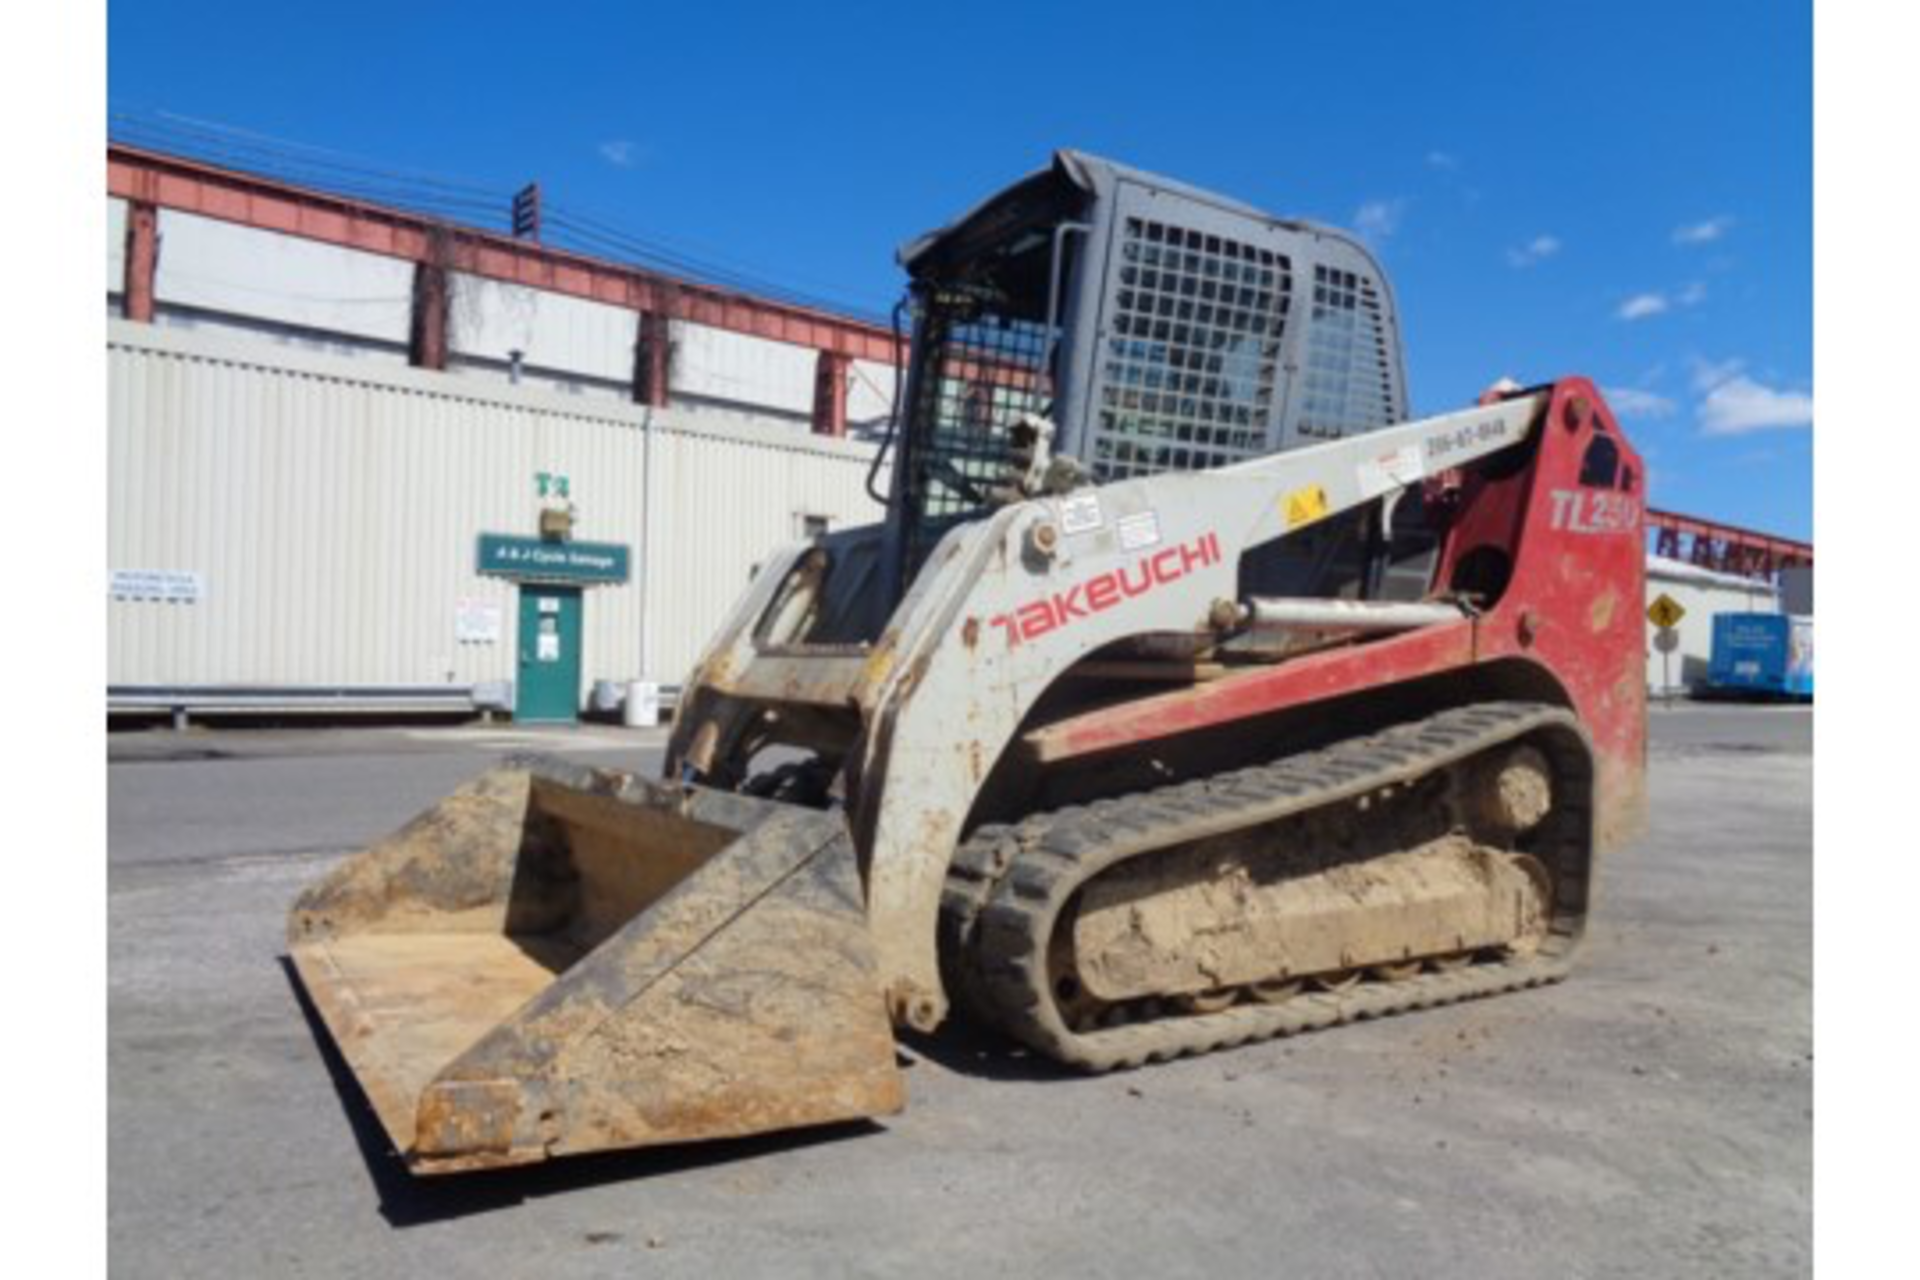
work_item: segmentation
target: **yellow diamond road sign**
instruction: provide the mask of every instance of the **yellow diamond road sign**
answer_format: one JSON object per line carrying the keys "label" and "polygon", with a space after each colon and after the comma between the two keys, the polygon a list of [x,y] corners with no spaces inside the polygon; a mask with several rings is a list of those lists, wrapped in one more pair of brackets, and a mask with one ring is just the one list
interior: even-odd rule
{"label": "yellow diamond road sign", "polygon": [[1676,625],[1685,615],[1685,609],[1669,595],[1662,593],[1647,607],[1647,617],[1658,628],[1669,629]]}

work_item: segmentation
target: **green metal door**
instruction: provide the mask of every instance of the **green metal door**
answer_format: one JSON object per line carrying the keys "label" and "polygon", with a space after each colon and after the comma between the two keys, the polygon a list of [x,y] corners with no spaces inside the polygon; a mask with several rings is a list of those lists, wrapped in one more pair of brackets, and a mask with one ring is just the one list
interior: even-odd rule
{"label": "green metal door", "polygon": [[515,719],[522,722],[571,723],[576,721],[580,701],[582,596],[579,588],[523,583],[519,589],[518,675],[516,680]]}

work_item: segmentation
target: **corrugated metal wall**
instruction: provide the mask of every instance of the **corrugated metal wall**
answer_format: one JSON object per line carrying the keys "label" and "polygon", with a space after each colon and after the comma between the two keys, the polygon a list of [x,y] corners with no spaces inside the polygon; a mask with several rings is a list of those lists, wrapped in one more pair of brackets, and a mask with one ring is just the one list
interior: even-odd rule
{"label": "corrugated metal wall", "polygon": [[414,269],[409,262],[162,208],[156,225],[159,244],[155,275],[155,297],[164,304],[371,340],[404,349],[409,337]]}
{"label": "corrugated metal wall", "polygon": [[624,388],[631,386],[634,370],[637,315],[633,310],[453,271],[451,275],[451,350],[456,361],[469,358],[504,365],[518,349],[527,368],[569,372]]}
{"label": "corrugated metal wall", "polygon": [[[537,472],[567,475],[581,540],[628,543],[648,595],[645,668],[638,583],[587,590],[583,677],[679,681],[758,561],[798,534],[803,514],[827,516],[835,529],[880,518],[863,485],[872,446],[813,437],[788,425],[716,428],[688,415],[311,354],[259,342],[109,322],[109,569],[198,573],[203,593],[191,604],[110,599],[108,684],[467,685],[514,675],[516,588],[474,572],[479,533],[535,534],[538,515]],[[456,643],[455,612],[464,599],[497,602],[504,624],[497,644]],[[648,511],[648,456],[655,468]]]}

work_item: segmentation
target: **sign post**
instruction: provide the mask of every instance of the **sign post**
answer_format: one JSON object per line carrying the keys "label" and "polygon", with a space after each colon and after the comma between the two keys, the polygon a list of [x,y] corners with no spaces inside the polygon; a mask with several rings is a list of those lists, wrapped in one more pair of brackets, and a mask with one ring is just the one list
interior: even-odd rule
{"label": "sign post", "polygon": [[1662,654],[1663,701],[1670,706],[1673,694],[1673,683],[1671,677],[1671,654],[1678,648],[1679,637],[1674,628],[1687,612],[1675,599],[1663,592],[1647,608],[1647,618],[1657,629],[1653,645]]}

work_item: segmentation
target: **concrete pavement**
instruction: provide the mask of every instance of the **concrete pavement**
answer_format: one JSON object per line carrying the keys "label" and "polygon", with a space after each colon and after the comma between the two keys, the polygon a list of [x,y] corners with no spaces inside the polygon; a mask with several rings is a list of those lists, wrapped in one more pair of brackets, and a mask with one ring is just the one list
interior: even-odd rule
{"label": "concrete pavement", "polygon": [[959,1028],[903,1046],[912,1101],[904,1116],[827,1133],[595,1158],[451,1181],[411,1181],[313,1025],[281,960],[284,911],[298,889],[343,854],[384,833],[507,750],[554,749],[601,764],[654,768],[661,734],[597,728],[527,744],[468,729],[121,735],[110,744],[110,1240],[114,1273],[127,1276],[899,1275],[1750,1276],[1804,1274],[1811,1266],[1811,714],[1804,710],[1682,707],[1653,713],[1652,834],[1603,864],[1593,925],[1578,973],[1563,985],[1118,1075],[1069,1076]]}

